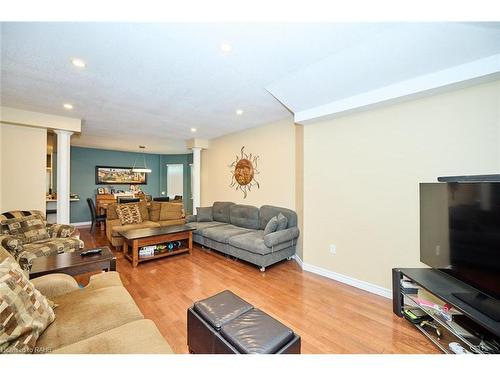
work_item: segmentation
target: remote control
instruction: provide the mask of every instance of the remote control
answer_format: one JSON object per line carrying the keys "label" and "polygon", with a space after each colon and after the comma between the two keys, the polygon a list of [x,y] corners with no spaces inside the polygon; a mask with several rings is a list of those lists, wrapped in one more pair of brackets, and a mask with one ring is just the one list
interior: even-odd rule
{"label": "remote control", "polygon": [[81,254],[79,255],[83,256],[99,254],[102,252],[102,249],[98,248],[99,249],[92,249],[81,252]]}

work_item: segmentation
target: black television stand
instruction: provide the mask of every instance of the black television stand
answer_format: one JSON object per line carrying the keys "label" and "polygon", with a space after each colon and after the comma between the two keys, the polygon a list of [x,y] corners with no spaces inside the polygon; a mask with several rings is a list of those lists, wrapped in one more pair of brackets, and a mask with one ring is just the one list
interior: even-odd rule
{"label": "black television stand", "polygon": [[[403,317],[403,310],[408,307],[422,310],[432,318],[432,325],[413,324],[419,330],[445,353],[453,354],[448,344],[455,341],[468,351],[475,353],[500,353],[500,322],[496,319],[496,300],[485,302],[491,311],[480,311],[474,307],[474,301],[468,300],[478,295],[478,291],[469,285],[438,270],[430,268],[394,268],[392,272],[393,280],[393,311],[398,317]],[[442,302],[435,305],[439,306],[446,304],[454,309],[455,314],[442,314],[440,307],[432,307],[423,302],[415,292],[401,287],[401,280],[413,281],[421,289],[426,291],[432,297],[432,301],[437,300]],[[482,300],[483,306],[478,306],[483,309],[486,304]],[[448,318],[452,316],[452,321]]]}

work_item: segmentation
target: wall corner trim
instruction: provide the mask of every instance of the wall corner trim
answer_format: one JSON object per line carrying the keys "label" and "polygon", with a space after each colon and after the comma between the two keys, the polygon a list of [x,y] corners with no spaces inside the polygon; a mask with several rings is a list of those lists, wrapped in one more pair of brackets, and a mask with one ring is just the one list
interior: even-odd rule
{"label": "wall corner trim", "polygon": [[332,119],[358,111],[378,107],[376,106],[398,103],[404,100],[421,97],[425,95],[442,92],[456,88],[497,80],[500,75],[500,53],[452,67],[405,80],[387,86],[362,93],[315,107],[295,112],[294,121],[299,124],[305,125]]}
{"label": "wall corner trim", "polygon": [[313,265],[306,263],[296,254],[294,257],[295,260],[303,270],[309,272],[335,280],[340,282],[377,295],[390,299],[392,299],[392,291],[374,284],[361,280],[357,279],[328,270],[318,266]]}

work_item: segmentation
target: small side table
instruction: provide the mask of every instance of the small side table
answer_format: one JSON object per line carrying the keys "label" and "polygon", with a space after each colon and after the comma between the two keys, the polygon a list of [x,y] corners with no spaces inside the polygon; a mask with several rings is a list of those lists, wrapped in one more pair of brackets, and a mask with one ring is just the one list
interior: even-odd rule
{"label": "small side table", "polygon": [[100,254],[84,256],[80,255],[83,250],[69,253],[63,253],[44,257],[40,257],[33,260],[30,272],[30,279],[48,274],[57,273],[63,273],[73,276],[89,272],[102,271],[116,271],[116,259],[114,255],[108,247],[104,245]]}

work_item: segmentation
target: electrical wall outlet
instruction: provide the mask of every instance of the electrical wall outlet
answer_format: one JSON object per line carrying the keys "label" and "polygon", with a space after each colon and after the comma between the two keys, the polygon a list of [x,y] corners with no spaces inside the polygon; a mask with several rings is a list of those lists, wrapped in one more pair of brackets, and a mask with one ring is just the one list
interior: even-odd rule
{"label": "electrical wall outlet", "polygon": [[336,245],[332,244],[330,246],[330,253],[335,254],[336,254]]}

